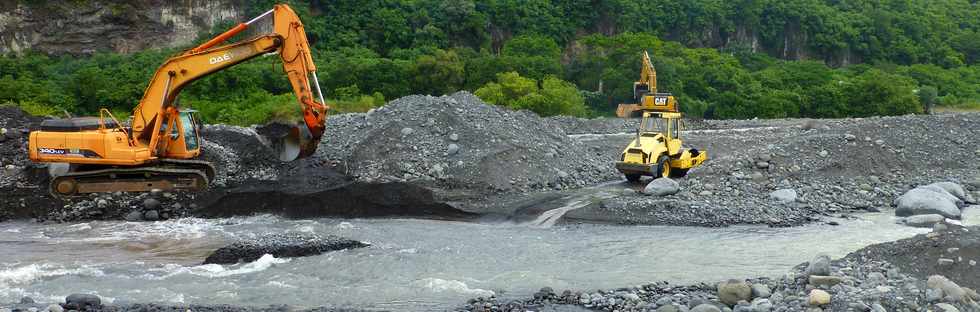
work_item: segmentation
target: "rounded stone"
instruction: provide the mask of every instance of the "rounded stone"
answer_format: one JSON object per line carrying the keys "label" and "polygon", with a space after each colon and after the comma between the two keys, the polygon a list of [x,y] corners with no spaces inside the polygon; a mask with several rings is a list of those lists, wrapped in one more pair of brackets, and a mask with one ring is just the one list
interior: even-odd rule
{"label": "rounded stone", "polygon": [[150,211],[146,211],[143,215],[143,218],[148,221],[156,221],[160,219],[159,213],[155,210],[148,210]]}
{"label": "rounded stone", "polygon": [[154,210],[159,209],[160,205],[160,201],[154,198],[148,198],[143,201],[143,205],[145,209],[150,210]]}
{"label": "rounded stone", "polygon": [[831,295],[823,290],[818,289],[814,289],[810,291],[808,299],[808,304],[812,306],[816,306],[829,304],[831,301]]}
{"label": "rounded stone", "polygon": [[743,281],[733,280],[735,279],[722,282],[717,285],[718,297],[721,302],[730,305],[734,305],[743,300],[747,300],[751,299],[751,288],[749,284]]}

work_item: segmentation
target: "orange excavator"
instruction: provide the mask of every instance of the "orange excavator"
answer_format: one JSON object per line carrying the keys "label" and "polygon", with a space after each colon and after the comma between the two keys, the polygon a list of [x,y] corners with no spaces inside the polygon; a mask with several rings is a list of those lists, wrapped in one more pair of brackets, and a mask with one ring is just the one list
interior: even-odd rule
{"label": "orange excavator", "polygon": [[[307,37],[300,19],[289,6],[281,4],[249,21],[242,23],[202,44],[169,58],[157,69],[133,113],[130,125],[124,125],[106,109],[101,109],[100,116],[44,120],[37,131],[31,132],[29,139],[29,157],[33,162],[48,163],[51,175],[50,190],[53,195],[66,196],[114,191],[141,192],[153,189],[198,191],[206,189],[215,176],[214,167],[207,161],[193,159],[201,154],[199,126],[194,110],[178,107],[177,99],[182,89],[198,79],[264,54],[277,52],[302,110],[303,121],[270,141],[282,161],[290,161],[313,154],[324,131],[327,109],[319,85]],[[249,28],[255,22],[270,16],[273,20],[272,31],[233,43],[223,44],[230,38]],[[316,100],[310,85],[311,77],[317,93]]]}

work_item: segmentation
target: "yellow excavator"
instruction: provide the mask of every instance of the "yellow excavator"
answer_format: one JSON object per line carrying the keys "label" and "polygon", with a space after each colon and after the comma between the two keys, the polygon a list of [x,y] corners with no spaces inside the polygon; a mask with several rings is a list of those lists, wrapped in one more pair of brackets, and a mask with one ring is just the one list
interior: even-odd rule
{"label": "yellow excavator", "polygon": [[[139,192],[153,189],[198,191],[206,189],[214,177],[215,169],[209,162],[194,159],[201,154],[199,124],[193,110],[180,108],[176,102],[182,89],[198,79],[264,54],[277,53],[303,113],[303,121],[270,141],[282,161],[290,161],[313,154],[324,131],[327,109],[317,79],[316,70],[302,21],[288,5],[280,4],[254,19],[244,22],[200,45],[169,58],[157,69],[133,113],[130,125],[124,125],[106,109],[101,109],[100,116],[45,120],[29,137],[29,157],[33,162],[48,163],[51,173],[50,190],[53,195],[63,196],[116,191]],[[272,31],[233,43],[221,45],[263,18],[272,18]],[[311,77],[317,93],[315,100],[310,84]]]}
{"label": "yellow excavator", "polygon": [[680,136],[682,115],[675,97],[669,93],[657,93],[656,71],[647,52],[644,51],[640,79],[634,83],[633,92],[635,103],[620,104],[617,110],[617,116],[625,118],[636,117],[642,118],[636,132],[636,137],[622,152],[620,161],[615,162],[615,167],[631,182],[637,182],[643,176],[680,178],[685,176],[689,170],[702,164],[706,160],[707,152],[684,148]]}

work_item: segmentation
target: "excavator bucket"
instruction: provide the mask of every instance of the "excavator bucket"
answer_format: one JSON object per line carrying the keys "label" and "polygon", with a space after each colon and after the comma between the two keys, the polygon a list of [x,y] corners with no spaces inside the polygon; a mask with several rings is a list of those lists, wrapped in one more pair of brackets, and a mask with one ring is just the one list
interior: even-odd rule
{"label": "excavator bucket", "polygon": [[305,124],[292,125],[280,123],[272,123],[258,129],[259,134],[266,138],[275,152],[280,161],[287,162],[312,155],[316,150],[319,140],[313,136]]}

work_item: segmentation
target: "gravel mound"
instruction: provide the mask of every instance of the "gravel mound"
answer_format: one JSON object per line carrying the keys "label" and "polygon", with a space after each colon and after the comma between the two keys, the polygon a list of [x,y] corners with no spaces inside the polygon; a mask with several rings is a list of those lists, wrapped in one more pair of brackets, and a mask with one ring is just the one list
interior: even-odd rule
{"label": "gravel mound", "polygon": [[348,114],[331,117],[328,122],[327,136],[317,151],[318,157],[332,161],[359,181],[406,181],[450,192],[462,192],[474,195],[508,194],[582,187],[618,178],[604,154],[572,138],[552,119],[542,118],[528,111],[514,111],[485,103],[470,93],[461,92],[448,96],[408,96],[395,100],[380,108],[364,114]]}
{"label": "gravel mound", "polygon": [[333,236],[323,237],[312,235],[289,233],[291,234],[275,234],[267,235],[254,239],[240,241],[218,249],[205,259],[204,264],[232,264],[240,262],[252,262],[269,253],[277,258],[292,257],[300,257],[316,255],[331,251],[367,247],[366,243]]}

